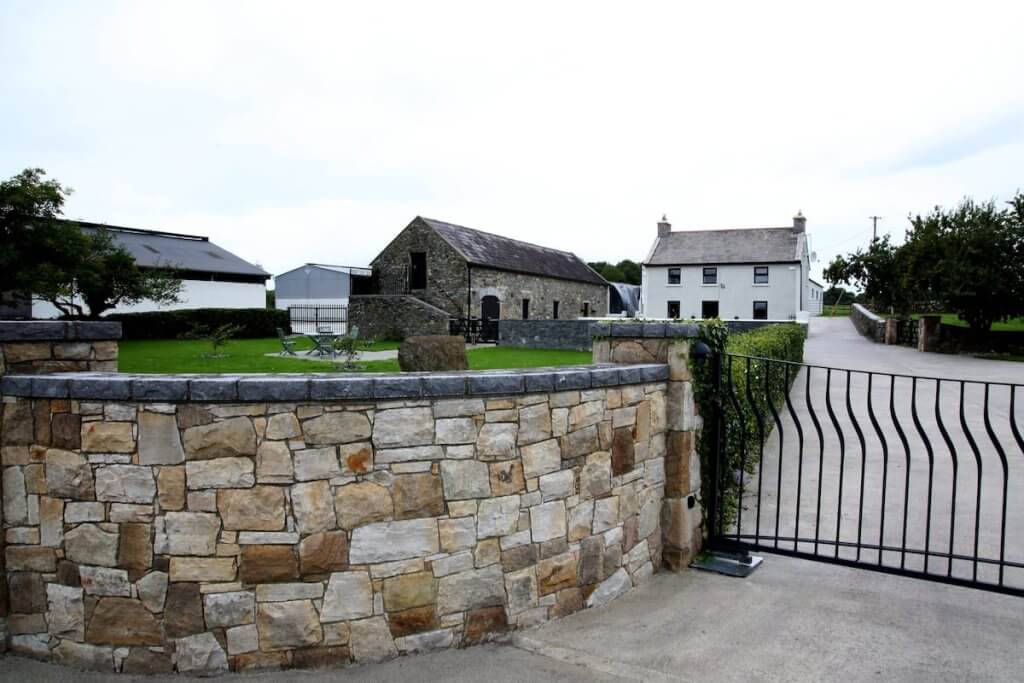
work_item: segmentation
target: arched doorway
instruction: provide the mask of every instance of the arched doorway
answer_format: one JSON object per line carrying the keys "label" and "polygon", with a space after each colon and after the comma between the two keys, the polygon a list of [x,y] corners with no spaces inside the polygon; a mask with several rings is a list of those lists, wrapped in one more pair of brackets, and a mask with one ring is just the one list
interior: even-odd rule
{"label": "arched doorway", "polygon": [[481,304],[481,319],[486,320],[496,320],[500,318],[500,301],[496,296],[490,295],[482,297]]}

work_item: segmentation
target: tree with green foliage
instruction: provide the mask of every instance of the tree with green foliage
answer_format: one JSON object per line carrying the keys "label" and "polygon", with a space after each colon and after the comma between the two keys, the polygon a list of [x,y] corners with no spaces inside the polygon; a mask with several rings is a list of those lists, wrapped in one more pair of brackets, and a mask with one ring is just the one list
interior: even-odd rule
{"label": "tree with green foliage", "polygon": [[642,273],[639,263],[625,259],[616,264],[610,264],[604,261],[593,262],[587,264],[608,282],[623,283],[637,285],[641,285]]}
{"label": "tree with green foliage", "polygon": [[865,298],[874,306],[887,312],[909,313],[915,297],[906,277],[902,248],[892,244],[888,235],[873,239],[867,250],[858,249],[847,256],[836,256],[823,273],[829,285],[851,284],[863,291]]}
{"label": "tree with green foliage", "polygon": [[999,209],[994,201],[978,202],[966,198],[957,206],[947,211],[938,206],[927,214],[912,217],[903,256],[906,278],[930,299],[941,303],[944,310],[955,313],[977,333],[988,331],[993,322],[1006,320],[1024,314],[1024,194],[1018,192],[1006,209]]}
{"label": "tree with green foliage", "polygon": [[71,281],[53,281],[41,283],[36,292],[37,296],[51,303],[67,317],[81,317],[98,318],[103,313],[120,305],[130,305],[149,300],[163,304],[178,303],[182,284],[170,268],[147,269],[139,268],[131,254],[115,242],[109,231],[100,229],[90,234],[82,233],[82,250],[72,272]]}
{"label": "tree with green foliage", "polygon": [[78,227],[60,220],[64,202],[72,190],[53,180],[46,179],[43,169],[27,169],[0,184],[0,293],[8,293],[28,299],[42,285],[70,281],[82,243],[82,234]]}
{"label": "tree with green foliage", "polygon": [[65,199],[72,191],[54,180],[47,180],[42,169],[28,169],[0,184],[0,292],[11,292],[20,297],[33,297],[50,302],[67,317],[99,317],[102,313],[119,305],[130,305],[147,299],[162,303],[177,302],[182,285],[169,268],[141,269],[127,250],[115,243],[109,232],[100,230],[86,234],[76,223],[60,219]]}
{"label": "tree with green foliage", "polygon": [[975,333],[987,332],[993,323],[1024,315],[1024,193],[1018,192],[1004,210],[993,201],[977,202],[967,198],[949,211],[938,207],[924,215],[911,216],[905,242],[899,246],[892,245],[888,237],[873,240],[867,251],[858,250],[846,256],[837,256],[825,271],[825,278],[831,284],[852,284],[862,290],[866,299],[884,312],[912,313],[915,304],[933,303],[965,320]]}

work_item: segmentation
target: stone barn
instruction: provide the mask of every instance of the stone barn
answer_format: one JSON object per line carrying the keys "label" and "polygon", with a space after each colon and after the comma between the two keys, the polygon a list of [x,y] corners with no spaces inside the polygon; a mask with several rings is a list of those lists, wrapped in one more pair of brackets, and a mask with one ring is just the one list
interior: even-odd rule
{"label": "stone barn", "polygon": [[373,273],[373,295],[350,297],[349,321],[360,328],[362,335],[380,337],[448,333],[450,318],[476,318],[487,320],[573,320],[584,317],[605,316],[608,312],[608,283],[575,254],[432,219],[417,217],[371,262]]}

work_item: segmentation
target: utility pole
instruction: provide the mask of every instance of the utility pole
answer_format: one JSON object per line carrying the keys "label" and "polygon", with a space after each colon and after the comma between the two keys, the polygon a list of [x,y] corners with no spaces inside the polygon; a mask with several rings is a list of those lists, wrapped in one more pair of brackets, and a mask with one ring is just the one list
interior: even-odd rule
{"label": "utility pole", "polygon": [[883,218],[880,216],[874,216],[868,216],[873,222],[873,242],[877,237],[877,225],[878,221]]}

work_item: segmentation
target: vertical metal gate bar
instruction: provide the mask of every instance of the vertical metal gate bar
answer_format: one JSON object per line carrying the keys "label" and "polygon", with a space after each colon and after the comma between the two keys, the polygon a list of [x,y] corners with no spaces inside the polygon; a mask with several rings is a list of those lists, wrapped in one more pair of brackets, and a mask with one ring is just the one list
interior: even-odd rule
{"label": "vertical metal gate bar", "polygon": [[714,407],[712,411],[714,419],[715,451],[712,460],[712,490],[709,502],[710,533],[712,537],[721,536],[723,515],[720,506],[720,478],[721,462],[724,452],[724,440],[725,436],[721,397],[722,386],[721,359],[722,353],[716,350],[712,354],[712,371],[715,384]]}
{"label": "vertical metal gate bar", "polygon": [[1005,452],[999,440],[992,427],[989,413],[990,409],[989,395],[990,391],[990,384],[986,382],[984,386],[984,424],[986,431],[996,450],[1001,462],[1003,475],[1002,489],[999,563],[998,576],[998,585],[1002,587],[1004,578],[1007,506],[1008,486],[1008,464]]}
{"label": "vertical metal gate bar", "polygon": [[737,416],[737,421],[740,431],[739,441],[740,447],[740,456],[739,491],[737,503],[736,542],[739,542],[742,525],[743,499],[745,470],[747,455],[747,447],[746,420],[735,391],[733,368],[733,359],[730,355],[728,359],[727,378],[729,397]]}
{"label": "vertical metal gate bar", "polygon": [[891,375],[890,380],[890,414],[895,426],[896,431],[904,450],[906,467],[905,478],[902,531],[901,544],[901,554],[900,565],[901,569],[905,568],[906,557],[909,504],[911,468],[912,467],[909,443],[895,410],[895,375]]}
{"label": "vertical metal gate bar", "polygon": [[801,423],[790,397],[790,386],[789,376],[790,364],[784,364],[785,373],[784,377],[785,403],[792,419],[797,433],[798,447],[797,488],[796,496],[795,527],[793,536],[794,550],[799,550],[800,518],[800,511],[802,496],[802,476],[804,449],[804,437]]}
{"label": "vertical metal gate bar", "polygon": [[755,527],[755,543],[760,543],[762,488],[763,490],[763,470],[765,433],[763,417],[752,392],[751,379],[751,358],[747,356],[745,382],[747,399],[754,414],[757,425],[759,442],[757,495]]}
{"label": "vertical metal gate bar", "polygon": [[831,397],[831,383],[832,369],[827,367],[826,376],[826,408],[831,422],[837,433],[840,447],[839,452],[840,461],[839,468],[839,476],[836,531],[834,555],[838,559],[842,520],[842,507],[845,469],[845,440],[844,435],[832,406]]}
{"label": "vertical metal gate bar", "polygon": [[965,418],[965,381],[961,380],[959,398],[960,403],[959,407],[960,423],[975,458],[977,469],[977,485],[973,553],[973,563],[972,580],[977,582],[981,508],[983,467],[979,450]]}
{"label": "vertical metal gate bar", "polygon": [[774,546],[778,549],[781,512],[781,492],[784,445],[784,433],[781,421],[771,389],[770,377],[773,373],[773,366],[771,361],[765,360],[766,367],[765,378],[765,391],[769,408],[772,414],[779,440],[777,475],[777,483],[775,505],[776,509],[775,514]]}
{"label": "vertical metal gate bar", "polygon": [[1017,443],[1019,449],[1024,455],[1024,441],[1017,425],[1015,410],[1016,392],[1018,385],[1011,386],[1011,393],[1008,417],[1010,424],[1012,433]]}
{"label": "vertical metal gate bar", "polygon": [[919,418],[917,407],[917,380],[915,376],[912,380],[911,405],[912,419],[919,435],[923,441],[928,459],[928,479],[925,536],[924,555],[924,572],[928,573],[930,553],[930,536],[932,512],[932,505],[934,470],[934,454],[932,446]]}
{"label": "vertical metal gate bar", "polygon": [[[877,561],[880,566],[883,562],[883,553],[886,512],[888,469],[888,444],[874,411],[873,404],[873,383],[874,373],[868,372],[867,404],[870,421],[880,441],[882,449],[883,464],[881,488],[880,522],[879,537],[879,552]],[[862,509],[861,514],[863,514],[863,480],[866,474],[862,469]],[[861,542],[860,534],[858,535],[858,546]]]}
{"label": "vertical metal gate bar", "polygon": [[822,430],[811,400],[811,382],[812,366],[806,366],[805,402],[819,441],[819,461],[817,495],[815,522],[814,554],[818,554],[820,531],[824,452],[824,438]]}
{"label": "vertical metal gate bar", "polygon": [[940,403],[942,380],[937,379],[934,411],[938,428],[950,454],[952,466],[952,489],[950,515],[949,547],[948,552],[950,556],[947,569],[947,576],[952,578],[953,562],[952,556],[954,552],[958,478],[959,465],[956,450],[947,430],[941,415]]}
{"label": "vertical metal gate bar", "polygon": [[[856,556],[856,560],[860,561],[861,551],[865,484],[866,462],[866,444],[862,430],[852,409],[851,394],[851,370],[846,370],[846,408],[859,441],[861,453],[861,469],[859,499]],[[869,377],[869,388],[870,386],[870,375]]]}

